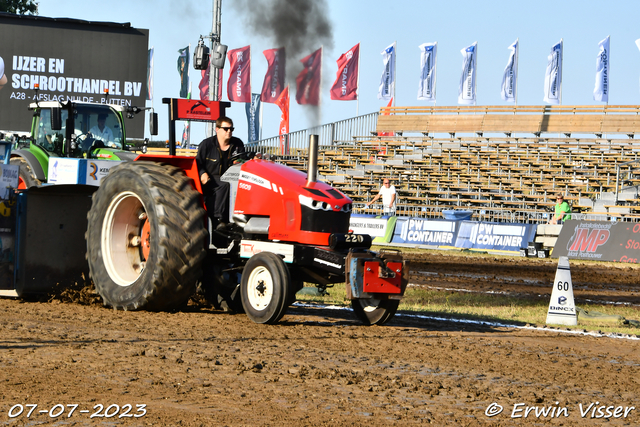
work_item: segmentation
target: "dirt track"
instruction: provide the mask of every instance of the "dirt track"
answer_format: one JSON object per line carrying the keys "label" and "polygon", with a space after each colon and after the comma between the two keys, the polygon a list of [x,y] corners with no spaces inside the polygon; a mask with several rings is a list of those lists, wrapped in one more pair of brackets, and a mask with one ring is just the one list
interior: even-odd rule
{"label": "dirt track", "polygon": [[[599,425],[605,422],[591,404],[610,406],[609,425],[640,425],[640,341],[570,335],[544,331],[476,326],[398,316],[386,327],[365,327],[358,325],[349,311],[293,307],[278,326],[256,326],[243,315],[232,315],[193,305],[189,311],[176,313],[114,312],[97,304],[43,303],[0,300],[2,401],[0,417],[2,425],[121,425],[125,426],[300,425],[364,425],[371,426],[419,424],[450,425]],[[431,255],[429,265],[412,265],[435,285],[515,288],[524,298],[529,285],[555,273],[554,261],[511,261],[505,258],[465,258]],[[585,294],[608,298],[604,283],[617,282],[609,297],[636,299],[638,294],[626,287],[637,279],[637,268],[606,269],[598,273],[585,267],[572,269],[574,287],[603,285],[598,290],[584,289]],[[127,410],[111,406],[112,418],[89,418],[96,405],[133,405],[128,415],[142,415],[136,404],[146,404],[145,416],[117,418]],[[17,404],[39,404],[28,419],[28,409],[12,419],[8,413],[18,414]],[[50,409],[64,404],[64,414],[54,418],[37,411]],[[493,418],[485,415],[492,402],[505,408]],[[533,409],[525,419],[525,407],[537,407],[539,417]],[[546,417],[539,414],[544,407],[554,409]],[[462,279],[447,275],[453,271],[463,274]],[[67,418],[73,404],[79,405],[71,417]]]}

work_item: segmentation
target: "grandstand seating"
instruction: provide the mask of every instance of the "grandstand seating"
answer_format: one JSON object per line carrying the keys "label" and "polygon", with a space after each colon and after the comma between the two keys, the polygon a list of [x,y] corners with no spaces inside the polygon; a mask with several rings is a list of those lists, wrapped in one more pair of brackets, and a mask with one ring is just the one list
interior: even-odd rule
{"label": "grandstand seating", "polygon": [[[450,107],[381,107],[374,135],[353,136],[347,141],[336,141],[330,146],[321,147],[318,158],[321,178],[339,188],[354,200],[354,211],[361,213],[381,213],[381,206],[367,208],[363,205],[376,194],[383,177],[391,178],[398,192],[398,214],[425,217],[442,217],[442,210],[457,209],[473,210],[473,220],[545,223],[552,210],[557,192],[573,205],[574,218],[640,221],[638,189],[640,185],[640,142],[633,138],[640,130],[640,106],[455,106]],[[278,160],[301,170],[307,169],[307,154],[305,149],[296,149],[295,155],[281,156]],[[178,154],[195,155],[195,150],[178,150]],[[270,147],[259,151],[274,152]]]}
{"label": "grandstand seating", "polygon": [[[556,193],[563,193],[573,207],[574,218],[639,220],[640,209],[635,208],[640,177],[633,174],[633,165],[628,166],[629,176],[621,182],[617,169],[624,171],[623,163],[639,160],[640,145],[632,137],[640,131],[640,106],[556,106],[480,107],[381,107],[376,131],[373,137],[358,137],[355,144],[341,144],[339,152],[325,153],[331,163],[330,169],[321,168],[327,179],[354,199],[357,211],[361,211],[357,204],[371,199],[379,186],[381,177],[391,177],[399,194],[399,214],[441,218],[443,209],[473,210],[475,219],[545,223],[552,210]],[[354,186],[352,173],[360,170],[362,179]],[[341,176],[347,177],[341,183],[336,179]],[[350,160],[357,157],[358,164]]]}

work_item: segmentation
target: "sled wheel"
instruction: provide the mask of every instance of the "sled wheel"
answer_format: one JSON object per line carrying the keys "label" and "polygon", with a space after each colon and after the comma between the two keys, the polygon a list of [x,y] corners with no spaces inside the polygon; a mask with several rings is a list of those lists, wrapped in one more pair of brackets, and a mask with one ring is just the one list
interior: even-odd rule
{"label": "sled wheel", "polygon": [[278,322],[286,312],[290,283],[291,282],[289,272],[283,260],[279,256],[269,252],[262,252],[252,256],[244,267],[241,283],[241,299],[246,313],[253,322],[273,324]]}
{"label": "sled wheel", "polygon": [[354,312],[360,321],[366,325],[382,325],[389,321],[395,314],[399,304],[399,300],[380,299],[354,299],[352,302],[352,307]]}
{"label": "sled wheel", "polygon": [[36,178],[32,170],[27,161],[22,158],[18,157],[14,157],[10,159],[10,164],[19,166],[18,189],[26,189],[30,187],[37,186],[41,186],[42,182]]}
{"label": "sled wheel", "polygon": [[199,193],[195,191],[181,169],[172,166],[143,161],[124,163],[113,168],[94,195],[92,206],[88,214],[87,253],[91,277],[105,305],[124,310],[146,309],[151,310],[167,310],[183,306],[195,290],[196,283],[202,273],[201,265],[206,255],[205,244],[207,235]]}

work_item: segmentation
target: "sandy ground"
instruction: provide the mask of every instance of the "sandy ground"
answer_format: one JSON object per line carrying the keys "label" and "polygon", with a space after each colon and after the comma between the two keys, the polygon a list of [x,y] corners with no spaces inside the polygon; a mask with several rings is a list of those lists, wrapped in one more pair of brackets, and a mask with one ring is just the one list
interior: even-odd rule
{"label": "sandy ground", "polygon": [[[32,302],[0,299],[0,381],[1,386],[0,425],[209,426],[334,426],[338,425],[369,426],[426,424],[443,425],[640,425],[640,340],[601,338],[547,331],[459,324],[397,315],[387,326],[361,327],[350,311],[293,306],[278,326],[255,325],[242,314],[232,315],[196,304],[178,313],[116,312],[96,303]],[[550,283],[555,273],[555,261],[428,255],[428,265],[416,257],[412,264],[414,282],[423,281],[427,286],[492,288],[537,298],[539,283]],[[638,277],[636,268],[587,267],[571,268],[577,298],[640,298],[632,286]]]}

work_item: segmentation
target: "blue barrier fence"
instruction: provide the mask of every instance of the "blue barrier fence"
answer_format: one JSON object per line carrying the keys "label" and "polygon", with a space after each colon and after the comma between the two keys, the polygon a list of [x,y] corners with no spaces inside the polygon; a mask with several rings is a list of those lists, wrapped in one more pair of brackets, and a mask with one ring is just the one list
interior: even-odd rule
{"label": "blue barrier fence", "polygon": [[[394,232],[388,234],[391,238],[382,243],[388,243],[401,246],[422,247],[434,249],[451,249],[455,248],[481,251],[519,254],[521,248],[527,248],[529,242],[534,241],[537,229],[537,224],[516,224],[461,220],[433,220],[414,217],[396,217]],[[362,215],[353,219],[362,223]]]}

